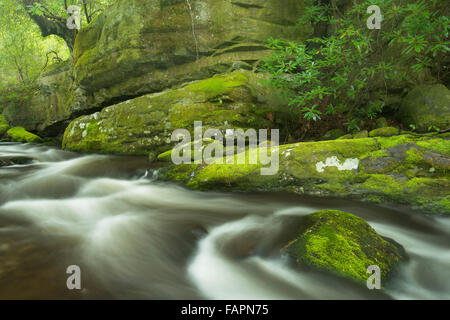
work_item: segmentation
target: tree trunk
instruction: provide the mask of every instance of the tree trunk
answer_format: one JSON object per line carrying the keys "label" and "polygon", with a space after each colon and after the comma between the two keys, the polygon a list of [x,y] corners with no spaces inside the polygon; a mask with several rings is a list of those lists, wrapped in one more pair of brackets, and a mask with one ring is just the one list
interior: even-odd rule
{"label": "tree trunk", "polygon": [[41,2],[38,0],[22,0],[22,2],[26,9],[27,9],[28,14],[31,18],[39,27],[41,31],[42,36],[45,37],[51,35],[56,35],[62,38],[66,43],[71,53],[73,51],[76,34],[76,30],[72,30],[67,27],[67,20],[61,17],[45,15],[36,15],[28,11],[28,9],[36,3]]}

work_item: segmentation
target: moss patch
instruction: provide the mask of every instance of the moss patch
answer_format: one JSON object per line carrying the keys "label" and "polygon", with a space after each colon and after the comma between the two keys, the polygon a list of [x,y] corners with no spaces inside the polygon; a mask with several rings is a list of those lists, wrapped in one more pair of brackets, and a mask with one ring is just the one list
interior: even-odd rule
{"label": "moss patch", "polygon": [[40,142],[43,140],[38,136],[33,134],[27,131],[22,127],[13,127],[6,132],[7,136],[11,138],[12,141],[19,142],[27,142],[29,143]]}
{"label": "moss patch", "polygon": [[369,132],[369,136],[372,137],[389,137],[400,134],[399,133],[399,129],[398,129],[394,127],[383,127],[385,128],[381,128],[375,129]]}

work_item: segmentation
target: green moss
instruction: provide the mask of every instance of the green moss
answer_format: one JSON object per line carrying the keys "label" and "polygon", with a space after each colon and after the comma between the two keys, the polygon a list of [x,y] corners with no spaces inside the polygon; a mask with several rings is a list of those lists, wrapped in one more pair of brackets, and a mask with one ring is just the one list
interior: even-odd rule
{"label": "green moss", "polygon": [[447,128],[450,124],[450,91],[444,84],[434,84],[432,85],[419,85],[409,92],[402,102],[399,111],[399,115],[403,125],[407,127],[411,124],[415,124],[417,132],[427,132],[430,126],[434,126],[442,129]]}
{"label": "green moss", "polygon": [[385,240],[364,220],[352,214],[334,210],[324,210],[306,216],[298,233],[298,237],[287,245],[286,250],[296,261],[300,265],[304,265],[336,274],[363,283],[368,279],[367,268],[372,265],[379,265],[384,280],[398,263],[404,259],[403,249]]}
{"label": "green moss", "polygon": [[381,128],[375,129],[369,132],[369,136],[372,137],[389,137],[394,136],[399,134],[399,129],[398,129],[394,127],[383,127],[385,128]]}
{"label": "green moss", "polygon": [[164,169],[160,174],[160,178],[164,180],[168,180],[176,182],[183,182],[185,183],[194,177],[195,174],[200,165],[198,164],[179,164],[181,165],[172,166]]}
{"label": "green moss", "polygon": [[[158,161],[165,162],[172,162],[172,154],[174,150],[180,153],[180,155],[184,146],[182,146],[175,149],[171,149],[165,152],[158,155],[157,157]],[[204,138],[203,140],[202,138],[202,145],[201,149],[203,154],[204,147],[205,147],[213,143],[214,143],[218,144],[217,148],[222,149],[222,153],[223,151],[223,145],[213,139]],[[191,141],[193,142],[187,143],[190,145],[191,153],[191,161],[195,160],[194,159],[194,153],[195,141]]]}
{"label": "green moss", "polygon": [[398,135],[400,136],[384,137],[377,137],[375,141],[379,142],[382,149],[388,149],[396,146],[400,144],[404,144],[409,143],[416,140],[415,139],[414,137],[410,135]]}
{"label": "green moss", "polygon": [[5,115],[0,114],[0,137],[2,137],[10,128],[10,127],[4,116]]}
{"label": "green moss", "polygon": [[[184,174],[189,177],[187,186],[194,189],[247,191],[264,190],[282,190],[318,196],[333,196],[358,198],[377,203],[399,203],[422,208],[424,211],[440,214],[450,214],[445,199],[450,188],[450,181],[448,173],[448,161],[443,154],[428,152],[424,143],[435,138],[426,136],[399,135],[401,136],[343,140],[323,141],[291,144],[279,146],[280,165],[277,173],[272,176],[261,176],[261,164],[220,164],[216,163],[199,167],[191,177],[192,171]],[[357,170],[339,170],[335,167],[327,167],[319,173],[316,166],[319,161],[325,162],[329,157],[336,157],[342,165],[347,159],[360,159]],[[250,150],[244,154],[248,158]],[[258,152],[257,149],[250,152]],[[417,145],[421,142],[422,147]]]}
{"label": "green moss", "polygon": [[345,134],[344,130],[337,128],[339,129],[333,129],[328,131],[323,135],[322,139],[327,140],[333,140],[338,138],[344,135],[346,135]]}
{"label": "green moss", "polygon": [[372,152],[368,153],[366,157],[375,158],[389,157],[389,154],[384,150],[379,150]]}
{"label": "green moss", "polygon": [[388,127],[388,125],[387,121],[384,117],[380,117],[382,118],[379,118],[375,121],[374,126],[375,129],[381,128]]}
{"label": "green moss", "polygon": [[414,148],[410,148],[407,152],[406,150],[406,161],[410,163],[421,163],[423,160],[423,152],[421,152],[418,150]]}
{"label": "green moss", "polygon": [[362,130],[364,131],[357,132],[353,134],[353,138],[356,139],[367,138],[368,136],[368,131],[366,130]]}
{"label": "green moss", "polygon": [[13,140],[11,141],[22,142],[32,143],[36,142],[40,142],[43,140],[38,136],[33,134],[27,131],[22,127],[14,127],[10,129],[9,129],[6,134]]}
{"label": "green moss", "polygon": [[[218,129],[225,133],[225,129],[269,128],[271,124],[265,115],[273,110],[269,105],[258,103],[256,97],[252,93],[252,87],[246,80],[249,73],[233,72],[193,83],[181,88],[171,89],[158,93],[145,95],[108,107],[93,115],[77,118],[68,126],[64,135],[63,147],[69,150],[96,153],[107,153],[137,155],[160,154],[171,149],[176,143],[171,141],[171,135],[174,130],[180,128],[187,129],[192,135],[195,121],[201,120],[205,131],[208,127]],[[95,131],[84,132],[86,127],[94,122],[98,124],[99,130]],[[166,153],[163,158],[170,155]]]}
{"label": "green moss", "polygon": [[449,157],[450,155],[450,140],[437,138],[435,139],[427,139],[421,140],[417,142],[417,145],[424,149],[429,150],[440,153]]}
{"label": "green moss", "polygon": [[443,198],[439,200],[438,200],[436,204],[438,208],[442,208],[444,211],[445,212],[449,212],[450,214],[450,196],[447,196]]}
{"label": "green moss", "polygon": [[228,76],[218,76],[208,79],[197,82],[186,87],[186,89],[195,92],[206,92],[214,96],[223,95],[229,93],[231,90],[233,88],[245,85],[248,83],[248,78],[239,73],[235,73]]}
{"label": "green moss", "polygon": [[338,138],[338,140],[344,140],[353,139],[353,138],[352,134],[346,134]]}

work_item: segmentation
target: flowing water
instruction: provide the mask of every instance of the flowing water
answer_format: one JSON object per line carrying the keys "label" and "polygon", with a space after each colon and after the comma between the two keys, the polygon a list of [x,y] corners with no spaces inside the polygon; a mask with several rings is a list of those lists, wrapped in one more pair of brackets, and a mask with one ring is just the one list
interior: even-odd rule
{"label": "flowing water", "polygon": [[[176,185],[154,181],[147,159],[95,155],[83,156],[47,147],[20,144],[0,143],[0,159],[13,159],[16,164],[0,167],[0,299],[34,298],[41,299],[373,299],[384,298],[407,299],[450,299],[450,219],[427,215],[409,210],[382,207],[347,200],[306,198],[282,193],[206,193],[190,191]],[[409,259],[387,285],[387,293],[360,287],[328,275],[294,267],[287,257],[280,253],[280,248],[294,237],[302,216],[324,208],[344,210],[360,216],[370,223],[381,235],[394,239],[405,247]],[[82,290],[68,290],[66,268],[77,264],[81,269]]]}

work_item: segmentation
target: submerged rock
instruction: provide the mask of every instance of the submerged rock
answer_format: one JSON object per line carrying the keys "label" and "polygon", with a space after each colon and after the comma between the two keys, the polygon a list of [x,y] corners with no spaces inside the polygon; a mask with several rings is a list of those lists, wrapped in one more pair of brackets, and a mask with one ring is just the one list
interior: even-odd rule
{"label": "submerged rock", "polygon": [[[450,197],[448,193],[450,186],[449,172],[450,166],[450,134],[421,136],[403,135],[391,137],[383,137],[298,143],[279,146],[279,170],[273,175],[261,175],[262,164],[222,164],[214,163],[210,165],[172,165],[160,174],[160,178],[185,183],[189,188],[203,190],[229,190],[236,191],[281,190],[317,196],[332,196],[362,199],[377,203],[391,203],[404,204],[419,208],[425,211],[443,214],[450,214]],[[258,148],[246,151],[247,158],[249,152],[258,152]]]}
{"label": "submerged rock", "polygon": [[364,283],[370,275],[366,272],[369,266],[375,265],[380,268],[382,280],[386,279],[395,267],[407,257],[403,247],[392,241],[386,241],[364,220],[352,214],[334,210],[323,210],[304,217],[297,238],[288,243],[284,249],[298,264],[329,272]]}
{"label": "submerged rock", "polygon": [[410,91],[402,102],[399,113],[401,121],[405,127],[409,127],[410,124],[415,125],[416,130],[419,132],[428,132],[429,127],[433,126],[440,129],[448,129],[450,125],[450,90],[442,84],[436,84],[434,85],[425,85],[419,86]]}

